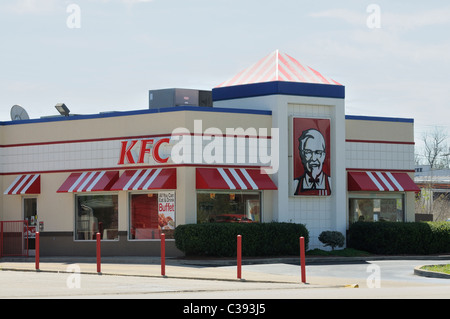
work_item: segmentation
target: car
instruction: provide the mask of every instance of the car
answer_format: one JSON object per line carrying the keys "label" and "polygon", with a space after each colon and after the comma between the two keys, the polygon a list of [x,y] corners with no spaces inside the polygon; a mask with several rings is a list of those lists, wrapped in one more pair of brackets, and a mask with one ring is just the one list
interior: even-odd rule
{"label": "car", "polygon": [[217,215],[215,218],[214,222],[216,222],[221,223],[219,222],[226,223],[253,223],[254,221],[244,215],[238,214],[224,214],[220,215]]}

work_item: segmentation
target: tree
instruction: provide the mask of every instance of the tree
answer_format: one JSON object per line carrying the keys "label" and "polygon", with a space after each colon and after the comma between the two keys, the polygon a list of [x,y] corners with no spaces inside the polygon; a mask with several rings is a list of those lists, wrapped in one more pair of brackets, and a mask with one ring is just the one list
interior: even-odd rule
{"label": "tree", "polygon": [[[423,185],[420,195],[416,201],[416,212],[422,212],[428,214],[433,214],[433,220],[445,220],[448,218],[449,206],[449,200],[448,193],[438,196],[439,192],[435,193],[435,183],[439,177],[435,170],[442,169],[449,169],[450,160],[450,150],[447,143],[448,133],[441,128],[435,127],[433,131],[425,132],[422,137],[422,140],[424,144],[423,155],[427,164],[431,167],[427,177],[424,181],[426,185]],[[417,165],[417,156],[415,159]]]}
{"label": "tree", "polygon": [[443,168],[448,162],[449,153],[449,148],[446,141],[449,135],[441,128],[435,127],[434,131],[430,132],[425,132],[422,137],[422,140],[424,144],[424,155],[425,159],[432,170],[436,168]]}
{"label": "tree", "polygon": [[324,231],[319,235],[318,239],[325,245],[323,246],[330,246],[333,251],[336,246],[341,247],[343,247],[345,242],[345,238],[343,234],[337,231]]}

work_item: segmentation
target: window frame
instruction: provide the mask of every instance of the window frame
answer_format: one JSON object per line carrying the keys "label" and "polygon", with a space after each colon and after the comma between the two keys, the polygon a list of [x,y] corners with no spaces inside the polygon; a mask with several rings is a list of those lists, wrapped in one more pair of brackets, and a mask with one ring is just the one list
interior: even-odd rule
{"label": "window frame", "polygon": [[120,241],[119,222],[120,215],[119,210],[119,194],[115,192],[93,192],[89,193],[83,192],[79,192],[81,193],[75,193],[74,200],[74,225],[73,240],[76,242],[91,242],[97,240],[95,239],[77,239],[77,226],[78,204],[78,197],[83,196],[88,196],[92,197],[97,196],[116,196],[117,198],[117,237],[113,239],[103,238],[100,240],[105,241],[116,242]]}
{"label": "window frame", "polygon": [[[127,219],[128,223],[127,228],[127,240],[133,242],[155,241],[159,241],[162,239],[158,238],[147,238],[141,239],[135,238],[131,238],[132,216],[132,196],[134,195],[138,195],[155,194],[159,197],[159,193],[168,192],[173,192],[175,197],[175,209],[173,221],[175,226],[173,227],[176,228],[177,205],[176,204],[176,190],[164,190],[160,189],[162,190],[154,190],[132,191],[127,194],[128,205],[127,210],[128,208]],[[166,236],[166,240],[175,240],[172,238],[167,238]]]}
{"label": "window frame", "polygon": [[[263,202],[264,204],[263,196],[264,192],[261,190],[222,190],[224,189],[219,190],[215,190],[211,189],[212,190],[196,190],[196,217],[195,219],[197,224],[199,224],[198,217],[198,209],[199,211],[198,202],[198,193],[209,194],[213,193],[218,194],[248,194],[259,195],[260,219],[261,220],[256,223],[263,223],[264,221],[264,209]],[[208,222],[201,222],[204,223],[210,223]]]}
{"label": "window frame", "polygon": [[[348,198],[348,205],[347,216],[349,225],[353,223],[357,222],[357,219],[352,221],[351,216],[352,212],[351,210],[352,206],[351,201],[354,200],[363,200],[361,199],[373,200],[394,199],[399,200],[400,198],[402,205],[402,221],[395,221],[396,222],[405,222],[406,218],[406,197],[404,192],[392,192],[384,193],[378,192],[376,193],[349,193]],[[387,222],[393,222],[393,221],[385,220]],[[370,222],[378,222],[376,221],[367,221]],[[381,216],[381,211],[380,214]]]}

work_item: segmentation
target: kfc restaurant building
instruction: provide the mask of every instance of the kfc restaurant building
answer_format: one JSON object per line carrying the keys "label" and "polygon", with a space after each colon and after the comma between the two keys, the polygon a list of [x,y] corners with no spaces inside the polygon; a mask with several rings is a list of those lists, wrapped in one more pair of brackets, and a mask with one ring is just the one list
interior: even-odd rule
{"label": "kfc restaurant building", "polygon": [[102,233],[102,255],[159,255],[160,233],[166,233],[168,254],[174,256],[181,255],[172,239],[175,227],[180,224],[218,222],[289,222],[305,224],[310,233],[310,248],[323,247],[316,237],[324,230],[336,230],[345,234],[349,224],[357,220],[402,222],[414,220],[414,192],[418,190],[411,178],[414,171],[414,132],[412,119],[345,115],[345,87],[283,53],[276,51],[212,90],[213,107],[181,106],[134,111],[4,122],[0,125],[1,184],[4,192],[0,199],[0,221],[28,220],[30,225],[40,229],[41,255],[69,255],[90,256],[95,250],[95,233]]}

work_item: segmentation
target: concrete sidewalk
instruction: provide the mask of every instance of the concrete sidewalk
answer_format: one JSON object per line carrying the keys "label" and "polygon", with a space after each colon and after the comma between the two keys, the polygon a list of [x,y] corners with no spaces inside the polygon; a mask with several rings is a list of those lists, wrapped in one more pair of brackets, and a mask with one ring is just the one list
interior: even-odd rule
{"label": "concrete sidewalk", "polygon": [[[293,257],[281,258],[244,258],[242,262],[242,280],[237,278],[236,259],[199,259],[177,258],[166,258],[165,277],[176,279],[214,280],[223,281],[242,281],[268,283],[277,283],[300,284],[306,287],[330,286],[351,287],[355,285],[354,279],[348,278],[322,277],[312,277],[306,272],[306,284],[301,283],[301,274],[300,261],[298,257]],[[39,272],[73,273],[78,270],[81,274],[127,276],[156,277],[162,278],[160,257],[101,257],[101,273],[97,273],[96,257],[40,257]],[[431,256],[403,256],[399,257],[391,256],[378,256],[374,257],[312,257],[306,258],[306,265],[365,262],[369,260],[419,259],[429,259]],[[35,271],[35,257],[2,257],[0,261],[0,270],[7,271]],[[245,266],[253,264],[273,264],[273,268],[278,264],[289,264],[298,265],[298,275],[282,275],[259,272],[252,272]],[[433,259],[449,260],[449,255],[445,256],[432,256]]]}
{"label": "concrete sidewalk", "polygon": [[[225,266],[236,265],[236,261],[228,260],[188,260],[172,258],[166,258],[165,276],[169,278],[215,280],[225,280],[229,281],[234,280],[238,281],[237,276],[237,266],[234,270],[226,269],[221,269],[217,266]],[[102,257],[101,262],[101,275],[132,276],[157,277],[161,277],[161,266],[159,257]],[[97,270],[96,258],[84,257],[41,257],[39,264],[39,271],[44,272],[73,272],[76,268],[83,274],[93,274],[98,275]],[[26,258],[4,258],[0,259],[0,270],[5,271],[36,271],[34,256]],[[262,273],[252,273],[244,271],[245,265],[243,267],[242,279],[246,281],[287,283],[300,283],[300,272],[298,277],[290,276],[270,275]],[[74,268],[73,265],[80,267]]]}
{"label": "concrete sidewalk", "polygon": [[[305,285],[301,281],[301,272],[299,258],[249,259],[244,259],[242,263],[242,279],[237,279],[237,268],[235,259],[205,259],[201,260],[191,259],[166,258],[165,276],[161,275],[160,257],[101,257],[101,273],[97,273],[96,257],[40,257],[39,272],[71,273],[78,271],[82,274],[99,275],[152,277],[182,279],[229,281],[240,281],[266,283],[275,283],[298,284],[306,287],[321,286],[341,286],[352,285],[346,279],[326,278],[307,278]],[[251,264],[294,263],[298,263],[298,276],[286,275],[281,275],[250,271],[246,270],[246,265]],[[31,271],[36,272],[34,257],[20,258],[0,258],[0,271]],[[220,266],[229,266],[224,269]]]}

